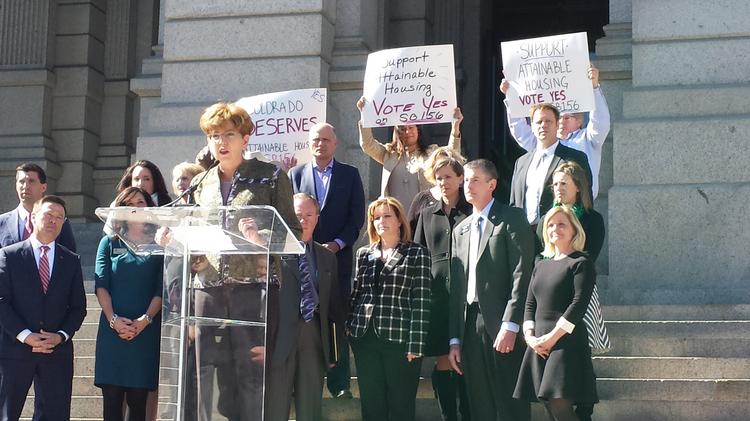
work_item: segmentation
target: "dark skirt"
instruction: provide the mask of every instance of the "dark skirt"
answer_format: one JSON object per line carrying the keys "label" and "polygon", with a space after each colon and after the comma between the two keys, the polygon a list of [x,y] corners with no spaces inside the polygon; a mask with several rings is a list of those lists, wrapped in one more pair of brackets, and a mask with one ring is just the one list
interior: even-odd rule
{"label": "dark skirt", "polygon": [[[572,334],[566,335],[559,340],[546,360],[539,356],[529,346],[524,356],[514,394],[514,398],[530,401],[557,399],[566,399],[578,403],[595,403],[599,401],[596,390],[596,381],[585,324],[581,322],[574,330]],[[556,313],[549,319],[537,322],[536,329],[540,336],[552,330],[560,314]]]}

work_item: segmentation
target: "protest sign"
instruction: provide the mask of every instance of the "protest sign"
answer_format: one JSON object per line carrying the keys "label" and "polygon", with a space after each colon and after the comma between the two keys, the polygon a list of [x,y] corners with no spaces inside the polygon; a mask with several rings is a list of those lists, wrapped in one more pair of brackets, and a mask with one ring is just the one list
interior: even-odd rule
{"label": "protest sign", "polygon": [[326,106],[327,90],[323,88],[316,88],[272,93],[242,98],[235,103],[245,109],[250,115],[255,126],[248,147],[249,152],[259,152],[272,161],[280,162],[285,158],[296,157],[299,164],[308,162],[312,159],[308,142],[308,133],[311,127],[317,123],[326,121]]}
{"label": "protest sign", "polygon": [[364,127],[374,127],[393,126],[401,124],[426,124],[451,122],[456,102],[455,75],[453,49],[453,45],[435,45],[392,49],[375,52],[368,56],[363,93],[366,101],[362,114]]}
{"label": "protest sign", "polygon": [[552,103],[562,112],[590,112],[594,106],[593,88],[588,77],[589,58],[587,37],[585,32],[505,42],[501,43],[504,76],[511,83],[506,96],[511,117],[527,117],[531,106],[540,103]]}

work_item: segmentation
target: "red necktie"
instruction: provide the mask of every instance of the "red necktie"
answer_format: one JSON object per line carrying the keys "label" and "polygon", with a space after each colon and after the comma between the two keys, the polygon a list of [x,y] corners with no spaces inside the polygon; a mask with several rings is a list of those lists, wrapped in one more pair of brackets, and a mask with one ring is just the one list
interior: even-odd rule
{"label": "red necktie", "polygon": [[22,237],[22,241],[28,239],[28,238],[33,230],[33,227],[31,221],[31,214],[27,215],[26,220],[24,225],[24,229]]}
{"label": "red necktie", "polygon": [[43,292],[46,294],[49,284],[50,276],[49,263],[47,253],[50,247],[43,245],[41,247],[41,253],[39,263],[39,273]]}

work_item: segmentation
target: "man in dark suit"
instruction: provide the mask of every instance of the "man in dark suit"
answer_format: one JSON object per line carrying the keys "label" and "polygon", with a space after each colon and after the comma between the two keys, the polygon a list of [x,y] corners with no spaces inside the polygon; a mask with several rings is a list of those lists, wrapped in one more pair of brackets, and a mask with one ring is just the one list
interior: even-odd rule
{"label": "man in dark suit", "polygon": [[[16,191],[20,202],[17,208],[0,215],[0,247],[4,247],[27,239],[33,230],[30,213],[34,205],[45,193],[47,189],[47,175],[41,167],[33,163],[23,163],[16,168]],[[68,250],[76,252],[76,245],[71,226],[67,218],[63,224],[62,230],[57,240],[58,243],[64,245]]]}
{"label": "man in dark suit", "polygon": [[303,230],[301,240],[305,245],[306,253],[298,257],[282,259],[285,275],[278,293],[278,323],[271,349],[265,415],[265,421],[287,421],[293,392],[295,401],[296,419],[302,421],[322,421],[322,403],[323,381],[327,369],[336,363],[339,343],[343,342],[345,315],[344,307],[339,296],[336,258],[329,250],[312,240],[314,230],[318,222],[319,212],[318,204],[315,198],[305,193],[299,193],[294,196],[294,209]]}
{"label": "man in dark suit", "polygon": [[454,369],[465,377],[472,418],[484,421],[506,420],[521,421],[530,419],[530,404],[512,398],[525,347],[522,335],[517,335],[523,320],[525,303],[533,262],[533,235],[522,210],[495,202],[492,196],[497,184],[497,170],[490,161],[480,159],[465,164],[464,191],[468,202],[472,204],[473,213],[454,227],[453,236],[449,306],[450,362]]}
{"label": "man in dark suit", "polygon": [[[0,249],[0,372],[3,380],[0,384],[0,420],[15,420],[19,419],[32,380],[35,385],[35,401],[43,402],[45,420],[69,420],[73,372],[73,355],[72,336],[80,327],[86,314],[86,302],[79,256],[56,242],[65,220],[65,202],[57,196],[44,196],[34,206],[32,212],[33,231],[28,240]],[[36,410],[34,419],[41,419]]]}
{"label": "man in dark suit", "polygon": [[[327,123],[319,123],[312,127],[308,137],[312,154],[314,159],[309,163],[292,168],[289,173],[295,193],[304,192],[316,198],[321,209],[320,220],[313,234],[313,239],[336,254],[338,266],[339,291],[343,302],[348,302],[351,292],[351,284],[353,257],[353,247],[358,237],[365,218],[365,199],[361,178],[356,167],[335,160],[334,156],[338,142],[334,127]],[[328,373],[328,389],[333,397],[352,397],[349,389],[350,371],[348,345],[344,343],[341,350],[341,358],[337,366]]]}
{"label": "man in dark suit", "polygon": [[553,204],[552,180],[554,171],[566,161],[572,161],[577,163],[585,170],[591,187],[592,175],[586,154],[561,144],[557,138],[560,115],[559,110],[551,104],[536,104],[531,109],[532,130],[537,139],[537,147],[518,158],[515,164],[514,172],[511,184],[510,205],[524,209],[526,213],[527,220],[535,231],[536,226]]}

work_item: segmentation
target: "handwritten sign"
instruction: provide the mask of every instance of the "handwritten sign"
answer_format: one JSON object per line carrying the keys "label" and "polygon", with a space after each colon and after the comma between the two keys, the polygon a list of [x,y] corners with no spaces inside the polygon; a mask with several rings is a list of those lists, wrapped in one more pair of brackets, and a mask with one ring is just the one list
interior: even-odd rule
{"label": "handwritten sign", "polygon": [[589,58],[586,32],[528,39],[501,43],[504,73],[505,77],[511,84],[506,96],[511,117],[527,117],[531,106],[540,103],[552,103],[562,112],[586,112],[594,109],[594,98],[592,85],[588,77]]}
{"label": "handwritten sign", "polygon": [[248,147],[250,153],[259,152],[272,161],[280,162],[285,158],[296,157],[299,164],[311,161],[311,155],[308,142],[308,133],[311,127],[317,123],[326,121],[326,106],[327,90],[323,88],[316,88],[272,93],[242,98],[235,103],[249,113],[255,126]]}
{"label": "handwritten sign", "polygon": [[435,45],[392,49],[375,52],[368,56],[363,93],[366,101],[362,116],[364,127],[393,126],[403,124],[427,124],[451,122],[456,102],[454,59],[452,45]]}

